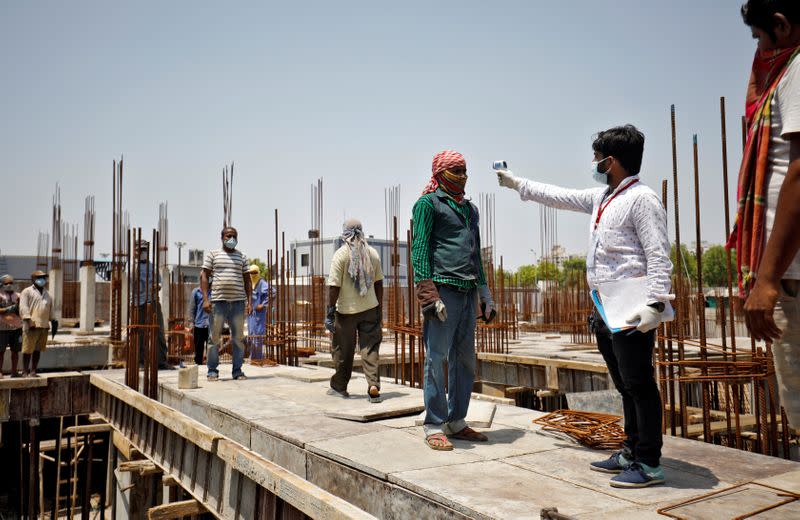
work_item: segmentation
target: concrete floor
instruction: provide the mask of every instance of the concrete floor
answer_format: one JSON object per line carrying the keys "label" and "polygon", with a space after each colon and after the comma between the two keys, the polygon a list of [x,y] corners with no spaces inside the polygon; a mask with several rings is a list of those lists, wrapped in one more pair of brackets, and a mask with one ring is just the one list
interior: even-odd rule
{"label": "concrete floor", "polygon": [[[206,382],[204,366],[200,370],[200,388],[189,390],[177,389],[177,372],[159,372],[160,400],[318,485],[380,518],[515,518],[538,518],[541,508],[557,508],[559,512],[577,518],[660,519],[657,509],[739,484],[747,486],[674,512],[692,518],[728,518],[782,501],[769,486],[800,494],[800,463],[783,460],[682,439],[666,437],[663,462],[667,484],[640,490],[611,489],[606,475],[588,470],[588,462],[607,457],[606,453],[586,449],[569,440],[540,431],[531,421],[542,413],[498,403],[491,428],[484,429],[490,440],[487,444],[456,441],[454,452],[437,452],[426,447],[416,417],[422,407],[422,390],[383,383],[384,403],[372,404],[366,400],[366,381],[355,373],[349,388],[352,397],[346,400],[326,395],[327,379],[333,371],[320,367],[246,367],[248,381],[230,380],[230,365],[222,365],[220,382]],[[789,518],[800,514],[800,503],[796,502],[754,518]],[[102,371],[103,376],[118,381],[125,379],[122,371]]]}

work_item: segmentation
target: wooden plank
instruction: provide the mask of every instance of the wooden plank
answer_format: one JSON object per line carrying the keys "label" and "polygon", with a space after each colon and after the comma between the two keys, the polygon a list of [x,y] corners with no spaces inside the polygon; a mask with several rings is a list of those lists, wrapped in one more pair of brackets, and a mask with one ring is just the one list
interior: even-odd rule
{"label": "wooden plank", "polygon": [[335,496],[281,467],[229,440],[223,439],[218,442],[217,455],[227,462],[232,468],[312,518],[341,519],[349,518],[356,519],[370,519],[374,517],[340,498]]}
{"label": "wooden plank", "polygon": [[7,421],[10,417],[10,396],[11,390],[0,390],[0,422]]}
{"label": "wooden plank", "polygon": [[90,376],[90,384],[112,395],[150,417],[181,436],[188,439],[206,451],[214,452],[216,442],[224,437],[213,430],[171,408],[149,398],[132,389],[118,383],[109,380],[93,372]]}
{"label": "wooden plank", "polygon": [[40,406],[40,412],[43,417],[52,417],[73,415],[72,410],[72,378],[67,377],[57,378],[48,378],[49,384],[39,392]]}
{"label": "wooden plank", "polygon": [[502,363],[516,363],[525,365],[546,366],[569,369],[603,373],[607,372],[607,368],[604,363],[597,363],[593,362],[541,357],[535,356],[524,356],[504,354],[488,353],[478,353],[477,358],[482,361],[490,361]]}
{"label": "wooden plank", "polygon": [[116,430],[113,431],[112,438],[115,447],[123,457],[129,461],[137,459],[141,456],[140,452],[123,434]]}
{"label": "wooden plank", "polygon": [[29,377],[25,378],[6,378],[0,379],[0,390],[9,389],[19,390],[22,389],[28,389],[44,387],[48,386],[48,378],[40,377]]}
{"label": "wooden plank", "polygon": [[555,366],[545,366],[546,382],[546,386],[548,389],[557,390],[559,389],[559,385],[558,368]]}
{"label": "wooden plank", "polygon": [[202,504],[196,500],[188,500],[156,506],[148,510],[148,520],[167,520],[206,513],[207,509]]}
{"label": "wooden plank", "polygon": [[94,411],[92,406],[89,381],[86,375],[82,375],[79,377],[75,377],[71,378],[72,384],[71,392],[72,400],[72,414],[75,415],[88,414]]}
{"label": "wooden plank", "polygon": [[[702,437],[704,433],[702,422],[697,424],[692,424],[687,427],[687,436],[693,438]],[[723,420],[724,421],[712,421],[710,424],[710,428],[711,434],[726,432],[728,430],[727,421]],[[750,428],[756,425],[756,420],[754,416],[750,415],[746,416],[740,416],[740,424],[741,428]],[[676,436],[681,436],[682,429],[680,426],[676,428]],[[731,427],[732,431],[735,427],[732,421]],[[780,422],[781,418],[779,416],[776,421]]]}
{"label": "wooden plank", "polygon": [[124,461],[120,463],[117,469],[121,472],[127,472],[136,473],[142,476],[153,474],[162,473],[162,469],[153,462],[149,460],[138,460],[136,461]]}
{"label": "wooden plank", "polygon": [[86,425],[72,426],[65,429],[67,433],[81,434],[96,433],[101,433],[111,431],[114,429],[110,424],[105,424],[98,424]]}

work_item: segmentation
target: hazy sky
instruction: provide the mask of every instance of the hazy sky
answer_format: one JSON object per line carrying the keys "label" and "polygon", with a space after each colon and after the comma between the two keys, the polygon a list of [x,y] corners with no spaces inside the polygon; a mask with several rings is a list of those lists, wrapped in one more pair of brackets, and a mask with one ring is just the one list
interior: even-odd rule
{"label": "hazy sky", "polygon": [[[235,160],[234,223],[240,231],[240,250],[260,257],[274,241],[273,211],[278,208],[288,240],[305,236],[310,224],[310,186],[321,176],[325,184],[324,235],[338,234],[343,216],[361,218],[369,234],[384,236],[384,187],[400,184],[403,222],[429,176],[431,157],[442,148],[454,148],[466,154],[470,176],[468,194],[496,193],[497,246],[508,267],[531,262],[539,247],[539,210],[498,185],[490,169],[492,159],[506,159],[515,174],[572,187],[590,187],[591,136],[597,131],[620,123],[635,123],[647,136],[641,177],[660,194],[661,179],[672,176],[669,105],[677,105],[682,239],[694,241],[691,137],[699,133],[703,240],[723,241],[719,97],[727,97],[731,187],[738,171],[744,91],[755,45],[738,12],[742,0],[653,0],[372,2],[128,2],[3,2],[0,8],[0,152],[3,182],[0,251],[5,254],[35,254],[37,231],[49,231],[51,195],[60,182],[65,221],[82,223],[85,195],[97,195],[97,255],[110,250],[112,160],[125,154],[125,203],[133,222],[148,234],[157,222],[159,202],[169,201],[170,239],[205,249],[217,246],[222,217],[221,169]],[[589,216],[560,213],[559,240],[569,252],[585,251]]]}

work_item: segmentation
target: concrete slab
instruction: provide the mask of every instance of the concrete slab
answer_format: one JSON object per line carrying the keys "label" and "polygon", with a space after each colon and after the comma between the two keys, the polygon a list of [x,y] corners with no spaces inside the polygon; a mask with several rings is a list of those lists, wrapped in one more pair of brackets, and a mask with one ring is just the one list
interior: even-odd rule
{"label": "concrete slab", "polygon": [[800,469],[800,463],[753,453],[736,450],[692,440],[665,436],[664,441],[662,464],[685,472],[703,474],[711,473],[728,482],[735,484],[751,481]]}
{"label": "concrete slab", "polygon": [[[503,459],[517,456],[562,448],[563,444],[560,440],[519,429],[496,424],[490,429],[478,429],[488,437],[488,442],[474,442],[449,438],[454,445],[456,451],[473,454],[485,460]],[[401,430],[421,440],[424,439],[424,432],[422,427],[416,427]]]}
{"label": "concrete slab", "polygon": [[[466,420],[468,426],[474,428],[490,428],[494,417],[497,405],[491,402],[479,401],[471,401],[469,407]],[[424,410],[416,417],[415,426],[423,426],[426,413]]]}
{"label": "concrete slab", "polygon": [[569,409],[590,412],[603,413],[623,416],[623,411],[622,398],[618,391],[613,390],[600,390],[596,391],[567,393],[565,394]]}
{"label": "concrete slab", "polygon": [[511,406],[498,405],[493,422],[495,423],[522,429],[534,431],[541,429],[540,426],[533,424],[533,420],[546,414],[545,413],[533,410]]}
{"label": "concrete slab", "polygon": [[463,450],[446,452],[431,450],[425,446],[423,437],[416,437],[400,430],[388,429],[384,431],[349,437],[314,442],[306,445],[308,450],[319,455],[327,457],[345,465],[352,467],[386,481],[390,473],[400,472],[409,470],[436,467],[441,471],[442,467],[478,461],[482,458]]}
{"label": "concrete slab", "polygon": [[[786,501],[786,496],[779,496],[777,491],[750,483],[730,490],[724,491],[713,496],[671,509],[667,512],[682,518],[689,518],[701,520],[712,520],[734,518],[758,518],[748,514]],[[765,511],[763,518],[799,518],[795,513],[800,512],[800,504],[795,503]]]}
{"label": "concrete slab", "polygon": [[357,422],[333,418],[316,414],[305,414],[301,415],[277,416],[267,418],[259,417],[252,421],[255,428],[263,431],[273,436],[302,447],[311,442],[370,433],[388,430],[389,428],[378,422],[366,423]]}
{"label": "concrete slab", "polygon": [[765,478],[754,481],[755,483],[769,486],[800,494],[800,470],[796,470],[776,476]]}
{"label": "concrete slab", "polygon": [[499,461],[483,461],[451,467],[446,473],[439,468],[430,468],[397,473],[392,475],[394,481],[426,497],[439,501],[461,513],[477,519],[495,519],[538,518],[541,508],[557,506],[561,514],[570,515],[593,512],[599,518],[601,511],[622,509],[627,505],[625,501],[569,483],[542,475]]}
{"label": "concrete slab", "polygon": [[557,450],[505,459],[504,462],[544,475],[587,488],[637,504],[648,505],[675,503],[692,497],[728,487],[731,483],[721,481],[710,472],[703,476],[666,466],[664,470],[667,482],[663,485],[634,490],[613,488],[609,485],[610,475],[592,471],[588,467],[590,462],[607,458],[607,453],[581,448],[565,448]]}

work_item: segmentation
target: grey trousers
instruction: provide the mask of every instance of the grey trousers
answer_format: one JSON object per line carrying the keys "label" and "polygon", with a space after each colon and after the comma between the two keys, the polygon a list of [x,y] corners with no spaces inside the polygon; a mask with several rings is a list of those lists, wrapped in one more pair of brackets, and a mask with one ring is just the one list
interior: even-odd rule
{"label": "grey trousers", "polygon": [[346,391],[351,376],[356,345],[358,342],[362,363],[363,371],[369,386],[375,386],[380,390],[379,367],[379,349],[382,338],[381,314],[380,305],[369,310],[354,314],[344,314],[336,313],[335,326],[335,331],[333,339],[332,356],[335,372],[330,381],[330,387],[339,392]]}

